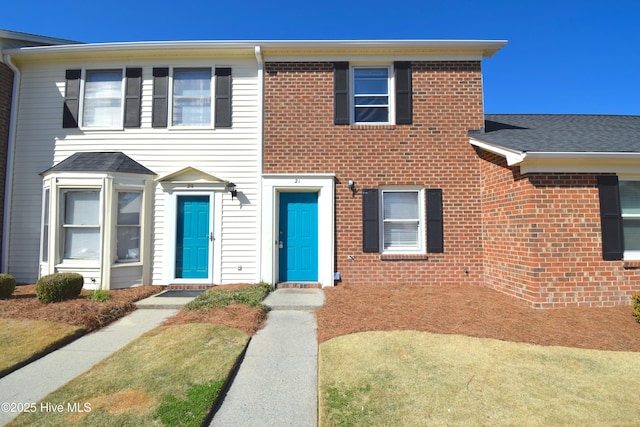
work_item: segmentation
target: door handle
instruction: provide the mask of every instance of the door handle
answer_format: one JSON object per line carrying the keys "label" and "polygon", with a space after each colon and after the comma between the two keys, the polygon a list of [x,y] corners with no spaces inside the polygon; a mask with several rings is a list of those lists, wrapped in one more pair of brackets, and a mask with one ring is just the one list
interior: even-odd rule
{"label": "door handle", "polygon": [[214,239],[213,232],[210,232],[209,237],[209,239],[212,243]]}
{"label": "door handle", "polygon": [[284,247],[284,243],[281,239],[278,243],[278,245],[279,249],[283,249]]}

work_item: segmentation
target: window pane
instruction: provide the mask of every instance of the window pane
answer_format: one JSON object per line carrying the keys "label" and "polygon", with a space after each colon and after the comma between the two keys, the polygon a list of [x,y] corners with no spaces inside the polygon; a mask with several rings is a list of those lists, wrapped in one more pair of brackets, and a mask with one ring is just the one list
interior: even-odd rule
{"label": "window pane", "polygon": [[140,227],[117,227],[117,261],[139,261],[140,251]]}
{"label": "window pane", "polygon": [[117,225],[140,225],[140,217],[142,196],[142,192],[118,192],[118,208]]}
{"label": "window pane", "polygon": [[388,94],[388,68],[354,68],[354,94]]}
{"label": "window pane", "polygon": [[624,251],[640,251],[640,219],[623,219]]}
{"label": "window pane", "polygon": [[384,249],[419,249],[419,226],[417,222],[384,222]]}
{"label": "window pane", "polygon": [[70,191],[65,193],[65,202],[64,225],[99,225],[99,191]]}
{"label": "window pane", "polygon": [[388,112],[387,108],[356,108],[355,122],[371,122],[375,123],[380,122],[388,122]]}
{"label": "window pane", "polygon": [[87,127],[114,127],[120,125],[122,116],[121,108],[122,98],[122,74],[121,70],[110,70],[106,71],[87,71],[84,92],[83,125]]}
{"label": "window pane", "polygon": [[175,70],[173,81],[173,125],[180,126],[205,126],[211,124],[211,69],[189,69],[187,70]]}
{"label": "window pane", "polygon": [[99,228],[64,228],[64,258],[87,259],[99,259],[99,247],[100,235]]}
{"label": "window pane", "polygon": [[622,214],[640,214],[640,181],[620,181],[619,184],[621,204]]}
{"label": "window pane", "polygon": [[383,217],[386,221],[388,219],[408,219],[419,220],[418,192],[383,192],[384,207]]}
{"label": "window pane", "polygon": [[49,231],[49,208],[50,190],[46,188],[44,195],[44,205],[42,223],[42,248],[41,259],[44,263],[48,261],[48,253]]}

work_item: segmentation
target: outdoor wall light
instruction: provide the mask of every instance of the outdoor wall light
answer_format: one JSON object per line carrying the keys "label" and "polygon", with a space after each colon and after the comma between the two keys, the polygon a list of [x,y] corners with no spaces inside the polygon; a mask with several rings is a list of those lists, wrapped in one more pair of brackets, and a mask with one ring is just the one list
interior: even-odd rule
{"label": "outdoor wall light", "polygon": [[351,192],[355,194],[356,190],[355,185],[355,181],[353,180],[348,180],[348,187]]}
{"label": "outdoor wall light", "polygon": [[230,192],[232,198],[233,200],[236,196],[237,198],[237,193],[236,184],[235,184],[232,182],[228,182],[226,185],[226,191]]}

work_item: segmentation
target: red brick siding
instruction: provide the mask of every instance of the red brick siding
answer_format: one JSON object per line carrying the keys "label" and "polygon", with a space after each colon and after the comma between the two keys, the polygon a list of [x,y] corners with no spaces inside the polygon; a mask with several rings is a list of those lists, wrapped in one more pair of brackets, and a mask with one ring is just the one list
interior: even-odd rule
{"label": "red brick siding", "polygon": [[631,293],[640,290],[639,270],[624,268],[624,261],[603,261],[602,254],[599,202],[596,174],[558,173],[520,175],[520,167],[508,167],[503,158],[479,150],[483,163],[483,206],[485,269],[485,284],[490,287],[525,300],[536,308],[554,308],[572,306],[589,306],[596,307],[629,304]]}
{"label": "red brick siding", "polygon": [[[462,283],[483,284],[480,160],[470,145],[466,131],[483,126],[481,62],[475,61],[412,62],[413,102],[413,124],[385,126],[343,126],[333,124],[333,75],[331,63],[267,63],[265,83],[264,173],[336,173],[335,225],[336,270],[341,272],[343,283],[457,284]],[[422,188],[443,188],[445,253],[424,256],[389,257],[362,252],[362,202],[361,191],[353,195],[347,188],[348,179],[354,179],[358,189],[392,185],[418,185]],[[348,255],[356,255],[353,261],[348,260]]]}

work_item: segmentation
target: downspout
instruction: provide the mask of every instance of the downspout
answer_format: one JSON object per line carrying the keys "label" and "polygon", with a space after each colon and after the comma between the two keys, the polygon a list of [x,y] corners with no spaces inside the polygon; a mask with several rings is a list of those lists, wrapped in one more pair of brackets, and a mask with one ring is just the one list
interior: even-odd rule
{"label": "downspout", "polygon": [[17,119],[21,76],[21,72],[12,60],[11,55],[5,54],[2,57],[3,62],[11,69],[14,74],[14,78],[12,90],[12,96],[10,109],[9,130],[7,152],[5,185],[4,206],[4,214],[2,228],[3,229],[1,246],[2,256],[0,260],[0,272],[7,273],[9,257],[8,254],[9,238],[10,222],[12,209],[11,209],[13,189],[13,176],[16,136],[16,125]]}
{"label": "downspout", "polygon": [[263,161],[264,129],[264,63],[261,48],[260,46],[255,46],[254,51],[257,63],[258,94],[257,103],[257,113],[258,155],[257,178],[256,182],[258,187],[257,190],[258,205],[256,231],[256,236],[259,241],[256,260],[257,268],[257,277],[258,281],[262,281],[262,239],[263,241],[262,230],[263,202],[262,187]]}

